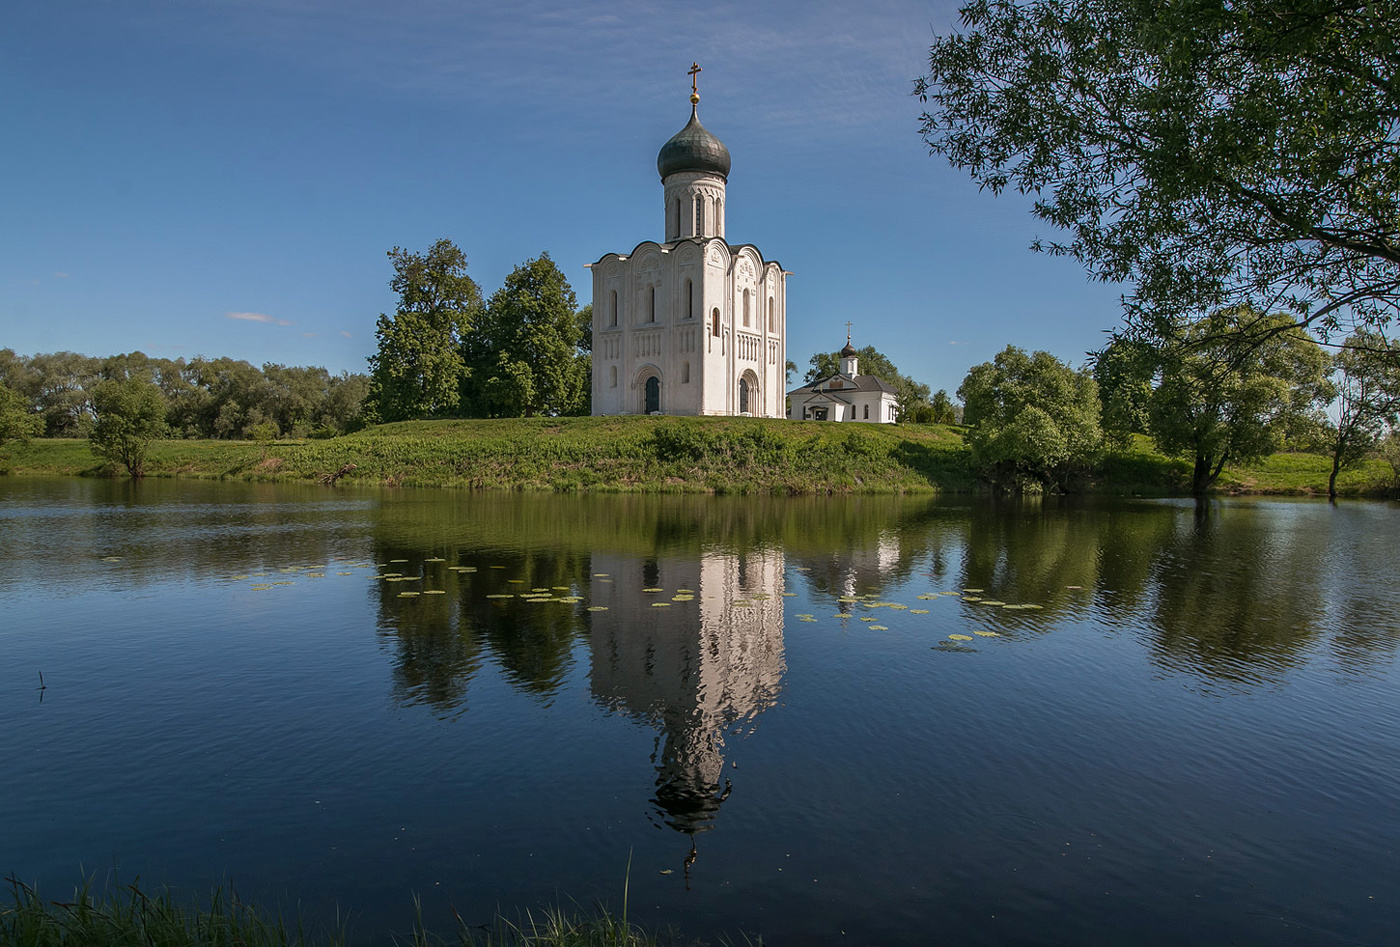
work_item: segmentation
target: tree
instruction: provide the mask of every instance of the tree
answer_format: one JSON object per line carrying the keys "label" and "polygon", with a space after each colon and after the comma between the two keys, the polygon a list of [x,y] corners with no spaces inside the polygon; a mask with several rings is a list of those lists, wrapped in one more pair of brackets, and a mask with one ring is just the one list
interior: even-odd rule
{"label": "tree", "polygon": [[941,389],[930,398],[931,423],[951,425],[960,423],[960,413],[957,406],[953,403],[945,389]]}
{"label": "tree", "polygon": [[1102,442],[1097,385],[1088,371],[1071,368],[1045,351],[1030,353],[1010,345],[990,362],[972,367],[956,394],[964,403],[964,423],[970,427],[966,437],[975,464],[992,483],[1002,489],[1023,489],[1031,485],[1066,489],[1073,478],[1089,470]]}
{"label": "tree", "polygon": [[[1279,449],[1288,426],[1330,396],[1326,355],[1311,337],[1293,327],[1289,317],[1226,310],[1193,322],[1183,330],[1179,343],[1167,349],[1142,345],[1130,340],[1115,340],[1097,359],[1098,365],[1113,365],[1115,383],[1133,392],[1131,399],[1144,407],[1147,428],[1159,452],[1189,459],[1193,465],[1191,485],[1194,495],[1205,495],[1228,462],[1253,463]],[[1232,341],[1237,323],[1241,321],[1270,330],[1244,358]],[[1117,392],[1109,392],[1104,400],[1131,400]],[[1110,415],[1121,420],[1129,415]]]}
{"label": "tree", "polygon": [[134,377],[125,380],[109,379],[99,383],[92,389],[91,398],[95,416],[89,436],[90,446],[94,454],[125,467],[131,477],[139,478],[144,475],[146,458],[151,442],[166,435],[166,402],[159,388],[150,381]]}
{"label": "tree", "polygon": [[[897,398],[898,421],[906,423],[928,422],[930,413],[927,409],[930,394],[929,387],[902,374],[889,358],[870,345],[857,350],[857,367],[861,375],[869,375],[882,379],[895,390]],[[827,353],[823,352],[814,354],[809,361],[810,366],[804,377],[804,385],[837,374],[840,370],[840,351]]]}
{"label": "tree", "polygon": [[461,337],[481,311],[481,298],[478,286],[466,273],[466,256],[449,240],[441,238],[423,255],[396,247],[388,252],[396,272],[389,285],[401,297],[395,316],[379,315],[376,331],[379,351],[369,358],[371,379],[367,410],[377,421],[393,421],[446,414],[457,407],[464,366],[460,350]]}
{"label": "tree", "polygon": [[1400,0],[1259,0],[1159,2],[1148,0],[975,0],[962,8],[962,30],[931,45],[929,74],[915,81],[915,92],[926,105],[921,134],[929,147],[996,194],[1009,187],[1035,197],[1034,214],[1068,235],[1034,248],[1072,256],[1096,279],[1132,284],[1125,303],[1129,334],[1170,344],[1200,314],[1225,309],[1273,314],[1267,323],[1236,320],[1228,329],[1251,346],[1271,333],[1311,326],[1325,336],[1352,324],[1382,325],[1395,315],[1400,296],[1400,71]]}
{"label": "tree", "polygon": [[1359,462],[1376,449],[1387,425],[1394,427],[1400,414],[1400,352],[1377,332],[1362,329],[1350,336],[1333,361],[1333,387],[1335,392],[1336,422],[1330,431],[1328,447],[1332,462],[1328,485],[1329,497],[1336,498],[1336,479],[1340,471]]}
{"label": "tree", "polygon": [[591,381],[588,355],[578,350],[581,342],[576,295],[547,253],[518,266],[491,297],[476,324],[463,336],[461,357],[467,369],[462,386],[462,399],[468,414],[490,417],[587,414]]}
{"label": "tree", "polygon": [[39,436],[43,430],[43,421],[40,416],[32,412],[25,398],[0,382],[0,444],[13,440],[22,444],[27,443],[30,438]]}

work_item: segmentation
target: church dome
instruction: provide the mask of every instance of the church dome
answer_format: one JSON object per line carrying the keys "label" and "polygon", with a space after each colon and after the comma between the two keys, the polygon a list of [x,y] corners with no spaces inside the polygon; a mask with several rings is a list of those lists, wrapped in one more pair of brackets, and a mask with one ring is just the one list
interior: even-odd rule
{"label": "church dome", "polygon": [[858,353],[849,340],[844,348],[839,352],[841,358],[855,357]]}
{"label": "church dome", "polygon": [[663,181],[671,174],[683,171],[695,171],[711,173],[726,179],[731,166],[730,154],[725,145],[701,124],[694,106],[690,119],[686,126],[663,145],[658,155],[657,168]]}

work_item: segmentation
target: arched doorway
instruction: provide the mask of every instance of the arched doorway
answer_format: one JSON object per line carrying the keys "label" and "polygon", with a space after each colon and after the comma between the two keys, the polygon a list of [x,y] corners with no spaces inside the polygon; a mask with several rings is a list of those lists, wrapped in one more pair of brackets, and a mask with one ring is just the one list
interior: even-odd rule
{"label": "arched doorway", "polygon": [[742,414],[750,413],[750,385],[747,377],[741,377],[739,381],[739,412]]}
{"label": "arched doorway", "polygon": [[660,411],[660,385],[659,378],[654,375],[647,378],[644,388],[644,413],[651,414]]}
{"label": "arched doorway", "polygon": [[738,413],[743,414],[758,415],[762,413],[762,401],[760,395],[758,381],[752,372],[746,371],[739,377],[738,388]]}

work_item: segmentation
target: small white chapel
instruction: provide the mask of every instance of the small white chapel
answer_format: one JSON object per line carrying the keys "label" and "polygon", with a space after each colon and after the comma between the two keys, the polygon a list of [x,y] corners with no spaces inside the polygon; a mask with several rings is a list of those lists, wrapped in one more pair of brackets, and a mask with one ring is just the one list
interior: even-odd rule
{"label": "small white chapel", "polygon": [[687,124],[661,147],[656,162],[663,190],[665,242],[643,241],[629,253],[608,253],[592,265],[593,293],[592,414],[597,415],[645,414],[785,417],[786,273],[776,261],[766,260],[754,245],[727,242],[725,191],[732,160],[727,147],[698,121],[697,64],[692,66],[691,116]]}
{"label": "small white chapel", "polygon": [[857,351],[850,342],[849,329],[845,347],[839,352],[839,372],[793,390],[788,395],[790,418],[799,420],[852,421],[875,423],[895,423],[898,416],[898,395],[891,385],[876,376],[859,373],[859,361]]}

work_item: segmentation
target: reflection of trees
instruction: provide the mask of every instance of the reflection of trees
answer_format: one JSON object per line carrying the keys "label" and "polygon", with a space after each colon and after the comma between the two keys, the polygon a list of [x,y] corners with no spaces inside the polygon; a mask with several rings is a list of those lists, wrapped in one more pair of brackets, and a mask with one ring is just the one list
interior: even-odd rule
{"label": "reflection of trees", "polygon": [[349,501],[322,488],[161,479],[14,478],[5,488],[3,507],[13,516],[0,514],[0,561],[5,562],[4,581],[34,583],[58,595],[83,589],[72,578],[105,557],[120,557],[120,565],[102,567],[112,582],[126,588],[169,582],[220,580],[297,565],[324,564],[336,557],[363,552],[359,542],[368,501]]}
{"label": "reflection of trees", "polygon": [[[966,511],[931,498],[869,497],[841,501],[825,499],[812,504],[793,505],[783,517],[784,532],[793,538],[782,545],[790,562],[799,564],[812,588],[817,592],[838,596],[876,592],[907,580],[920,556],[929,554],[933,571],[948,568],[950,546],[961,550]],[[803,521],[815,524],[814,531],[798,540]]]}
{"label": "reflection of trees", "polygon": [[[777,552],[728,553],[715,551],[696,558],[669,557],[656,560],[599,556],[592,563],[614,581],[593,587],[592,600],[608,609],[591,615],[591,686],[596,697],[609,706],[642,718],[659,730],[655,805],[664,822],[692,836],[709,829],[732,784],[724,776],[724,733],[741,729],[777,700],[783,673],[783,556]],[[691,589],[696,599],[657,609],[652,602],[668,600],[679,589]],[[666,592],[638,595],[638,588],[659,587]]]}
{"label": "reflection of trees", "polygon": [[1151,616],[1155,655],[1165,664],[1190,668],[1224,680],[1247,682],[1269,677],[1273,669],[1295,665],[1316,638],[1323,612],[1319,575],[1326,544],[1316,542],[1317,537],[1283,527],[1288,509],[1240,504],[1224,510],[1218,502],[1199,503],[1190,516],[1181,516],[1171,542],[1161,550],[1154,576],[1156,594]]}
{"label": "reflection of trees", "polygon": [[[381,545],[374,553],[380,564],[406,559],[381,570],[420,578],[404,582],[379,581],[376,587],[380,634],[390,639],[397,652],[394,668],[394,697],[407,705],[422,703],[447,716],[464,710],[467,685],[487,656],[496,662],[513,686],[546,698],[557,691],[572,662],[572,651],[584,628],[579,604],[528,601],[514,596],[535,588],[584,588],[588,571],[587,559],[541,555],[476,555],[465,551],[448,556],[433,555],[434,551]],[[440,588],[444,593],[402,598],[400,592]],[[509,599],[490,599],[491,594],[511,594]],[[456,572],[454,565],[476,571]],[[552,598],[568,594],[552,590]]]}

